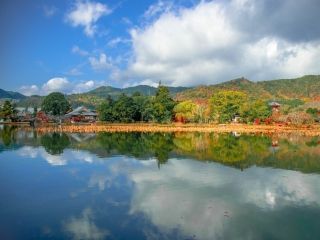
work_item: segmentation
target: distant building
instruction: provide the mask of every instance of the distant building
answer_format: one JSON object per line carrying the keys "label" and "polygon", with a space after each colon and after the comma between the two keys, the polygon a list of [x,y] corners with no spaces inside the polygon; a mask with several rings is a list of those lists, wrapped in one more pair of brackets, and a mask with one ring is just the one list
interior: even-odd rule
{"label": "distant building", "polygon": [[65,113],[64,119],[67,120],[71,120],[69,121],[73,123],[76,122],[95,122],[97,118],[97,114],[95,111],[91,111],[91,110],[83,106],[81,106],[70,112],[66,114]]}
{"label": "distant building", "polygon": [[[18,122],[19,121],[27,121],[31,120],[34,116],[35,114],[34,110],[36,110],[32,107],[33,108],[29,107],[26,108],[22,107],[16,107],[17,114],[16,114]],[[37,110],[39,111],[42,109],[40,108]]]}
{"label": "distant building", "polygon": [[[32,107],[16,107],[15,109],[19,112],[23,112],[31,114],[34,114],[34,110],[36,110]],[[37,111],[41,111],[41,108],[37,108]]]}
{"label": "distant building", "polygon": [[280,104],[277,102],[270,102],[269,105],[272,109],[272,111],[279,112],[281,104]]}
{"label": "distant building", "polygon": [[235,114],[232,119],[232,122],[235,123],[240,123],[241,122],[241,118],[239,114]]}

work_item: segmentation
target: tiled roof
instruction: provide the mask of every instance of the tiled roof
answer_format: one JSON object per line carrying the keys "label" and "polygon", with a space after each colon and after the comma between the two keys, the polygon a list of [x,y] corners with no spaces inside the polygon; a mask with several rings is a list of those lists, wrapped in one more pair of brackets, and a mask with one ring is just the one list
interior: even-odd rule
{"label": "tiled roof", "polygon": [[96,116],[98,115],[94,112],[93,112],[85,107],[83,106],[79,106],[81,107],[78,107],[74,110],[73,111],[66,114],[65,116],[76,116],[80,115],[87,116]]}

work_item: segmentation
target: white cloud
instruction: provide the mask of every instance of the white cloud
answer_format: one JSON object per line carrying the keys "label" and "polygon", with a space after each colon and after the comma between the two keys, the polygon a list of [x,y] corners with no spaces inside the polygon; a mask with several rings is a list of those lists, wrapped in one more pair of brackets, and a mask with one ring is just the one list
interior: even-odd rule
{"label": "white cloud", "polygon": [[[239,170],[211,163],[207,164],[185,159],[172,159],[162,167],[160,172],[155,165],[145,165],[128,173],[134,187],[130,213],[135,214],[143,213],[162,231],[169,233],[175,229],[179,229],[185,236],[195,235],[200,239],[224,239],[225,229],[236,229],[230,232],[238,234],[242,231],[235,223],[239,223],[243,217],[243,213],[248,205],[254,211],[263,212],[267,209],[269,216],[277,215],[289,206],[300,206],[320,204],[319,178],[314,175],[308,175],[298,172],[264,168],[254,168],[247,169],[245,174]],[[262,215],[251,214],[250,221],[254,221]],[[252,239],[257,239],[256,231],[250,232]],[[229,237],[233,239],[240,235]]]}
{"label": "white cloud", "polygon": [[49,80],[44,84],[43,83],[42,89],[45,93],[58,92],[64,92],[68,90],[71,86],[70,87],[70,82],[66,79],[68,78],[61,77],[57,77]]}
{"label": "white cloud", "polygon": [[106,54],[102,53],[101,53],[99,57],[100,58],[91,57],[89,58],[89,62],[91,66],[94,70],[106,70],[111,68],[112,66],[111,59],[109,58],[107,58]]}
{"label": "white cloud", "polygon": [[36,158],[39,156],[53,166],[62,166],[67,164],[67,160],[65,156],[63,155],[52,155],[46,152],[44,148],[40,147],[39,148],[35,148],[27,146],[25,146],[18,150],[18,155],[25,157]]}
{"label": "white cloud", "polygon": [[130,19],[126,17],[123,17],[121,20],[124,24],[128,25],[132,25],[132,23]]}
{"label": "white cloud", "polygon": [[77,27],[79,26],[84,27],[84,32],[87,36],[92,37],[93,37],[96,31],[97,27],[96,23],[102,16],[110,14],[111,12],[107,5],[98,2],[84,1],[76,1],[73,7],[70,12],[67,13],[66,17],[66,21],[72,25],[72,26]]}
{"label": "white cloud", "polygon": [[79,76],[83,74],[79,69],[78,67],[73,67],[75,68],[71,68],[66,74],[68,75],[75,76]]}
{"label": "white cloud", "polygon": [[89,188],[92,188],[96,186],[98,187],[100,191],[104,191],[106,187],[109,189],[113,182],[111,181],[114,180],[111,176],[107,176],[104,174],[94,174],[90,177],[88,185]]}
{"label": "white cloud", "polygon": [[110,47],[114,47],[118,45],[119,44],[123,43],[125,44],[130,42],[130,40],[118,37],[112,39],[108,42],[108,46]]}
{"label": "white cloud", "polygon": [[69,92],[72,87],[71,83],[69,82],[67,78],[63,77],[56,77],[50,79],[40,87],[36,85],[24,86],[21,87],[20,90],[23,94],[27,95],[27,96],[36,94],[39,95],[46,95],[52,92]]}
{"label": "white cloud", "polygon": [[62,156],[58,155],[52,155],[44,151],[42,151],[41,157],[47,161],[51,166],[63,166],[67,164],[67,160]]}
{"label": "white cloud", "polygon": [[173,9],[174,5],[172,1],[164,1],[160,0],[154,4],[150,5],[144,14],[144,17],[148,19],[148,18],[152,18],[164,13],[168,12]]}
{"label": "white cloud", "polygon": [[28,146],[24,146],[18,150],[18,155],[22,156],[23,157],[28,157],[33,159],[39,157],[46,161],[49,164],[53,166],[63,166],[75,161],[89,164],[96,163],[101,163],[100,159],[87,152],[74,150],[66,149],[61,154],[57,155],[53,155],[49,153],[42,147],[36,147],[38,148]]}
{"label": "white cloud", "polygon": [[96,81],[92,80],[84,81],[69,81],[67,78],[63,77],[58,77],[50,79],[40,87],[36,86],[37,85],[25,86],[20,87],[20,91],[24,94],[28,96],[36,94],[39,95],[46,95],[52,92],[60,92],[69,94],[72,93],[79,93],[86,92],[101,86],[106,85],[106,81]]}
{"label": "white cloud", "polygon": [[44,15],[49,18],[53,16],[57,13],[58,9],[54,6],[50,6],[46,5],[44,6],[43,7]]}
{"label": "white cloud", "polygon": [[91,209],[89,208],[85,208],[87,209],[84,209],[80,217],[72,217],[68,220],[64,222],[64,227],[65,231],[72,235],[73,239],[77,240],[79,239],[86,240],[86,239],[90,240],[90,239],[94,240],[105,239],[108,234],[109,236],[109,231],[108,231],[104,229],[98,228],[94,222],[94,215]]}
{"label": "white cloud", "polygon": [[86,51],[80,48],[79,46],[75,45],[74,45],[71,50],[73,52],[71,53],[77,54],[82,56],[86,56],[89,55],[88,51]]}
{"label": "white cloud", "polygon": [[25,157],[34,158],[36,158],[38,155],[38,149],[28,146],[25,146],[21,148],[18,151],[18,155]]}
{"label": "white cloud", "polygon": [[91,80],[81,83],[76,84],[72,91],[74,93],[79,93],[88,91],[93,89],[99,85],[100,84],[96,84],[93,80]]}
{"label": "white cloud", "polygon": [[[160,12],[160,16],[146,25],[132,29],[130,32],[132,40],[133,57],[128,67],[128,74],[141,83],[145,81],[156,83],[161,79],[164,84],[173,85],[187,85],[212,84],[241,76],[245,76],[253,80],[265,80],[275,78],[300,76],[306,74],[318,74],[320,65],[320,39],[309,41],[292,41],[297,36],[292,36],[292,31],[286,35],[280,34],[277,28],[277,24],[280,20],[272,15],[273,25],[266,23],[259,26],[251,25],[263,21],[261,17],[269,4],[254,0],[234,0],[230,2],[220,1],[203,1],[191,8],[178,8],[168,7],[161,1],[149,8],[145,15],[152,16]],[[285,9],[294,7],[286,0],[280,13],[285,13]],[[283,27],[292,28],[281,21]],[[297,28],[306,29],[297,25]],[[300,14],[295,10],[294,14]]]}
{"label": "white cloud", "polygon": [[25,95],[29,96],[37,94],[39,94],[39,90],[38,86],[34,85],[30,85],[32,86],[22,86],[20,89],[21,92]]}

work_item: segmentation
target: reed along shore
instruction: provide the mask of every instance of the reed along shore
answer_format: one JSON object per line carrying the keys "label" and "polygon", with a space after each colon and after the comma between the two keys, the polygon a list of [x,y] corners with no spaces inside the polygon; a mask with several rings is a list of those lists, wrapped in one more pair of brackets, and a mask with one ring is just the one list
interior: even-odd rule
{"label": "reed along shore", "polygon": [[306,136],[320,136],[320,125],[287,126],[285,125],[257,125],[235,124],[146,124],[129,123],[127,124],[93,124],[87,125],[81,124],[63,125],[55,125],[39,126],[35,128],[36,131],[41,133],[52,132],[81,133],[111,132],[202,132],[225,133],[231,132],[247,134],[271,134],[269,135],[277,134],[294,133]]}

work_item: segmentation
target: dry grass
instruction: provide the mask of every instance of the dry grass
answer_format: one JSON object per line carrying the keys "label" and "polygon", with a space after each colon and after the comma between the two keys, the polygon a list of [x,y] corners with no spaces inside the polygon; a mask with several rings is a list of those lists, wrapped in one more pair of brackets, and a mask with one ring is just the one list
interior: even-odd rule
{"label": "dry grass", "polygon": [[36,128],[36,131],[45,133],[46,132],[55,132],[53,131],[72,133],[84,133],[107,132],[214,132],[218,133],[233,132],[244,133],[265,134],[269,134],[271,135],[281,133],[285,134],[288,133],[298,133],[299,135],[310,136],[320,136],[320,125],[289,126],[275,125],[255,125],[233,124],[220,125],[214,124],[148,124],[145,123],[141,124],[103,124],[81,125],[63,125],[59,126],[57,125],[41,126]]}

